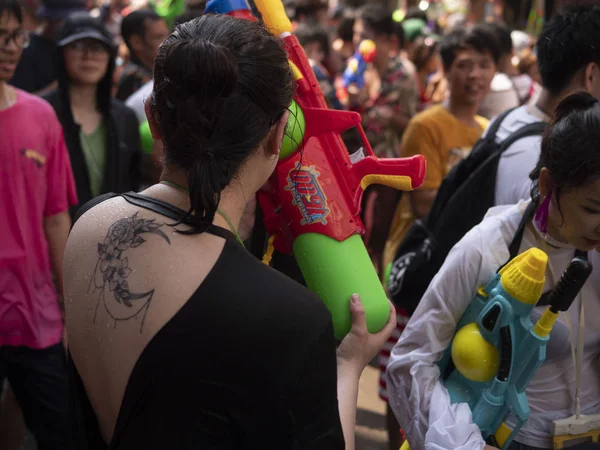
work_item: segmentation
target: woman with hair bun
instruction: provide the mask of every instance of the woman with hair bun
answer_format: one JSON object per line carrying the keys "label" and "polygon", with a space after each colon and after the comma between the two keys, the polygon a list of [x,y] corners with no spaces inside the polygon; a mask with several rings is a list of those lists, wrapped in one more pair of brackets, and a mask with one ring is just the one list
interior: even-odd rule
{"label": "woman with hair bun", "polygon": [[[557,109],[555,118],[546,131],[538,165],[531,175],[533,182],[532,199],[512,206],[492,207],[482,222],[471,230],[452,250],[428,289],[393,350],[387,370],[391,405],[412,449],[482,449],[486,445],[478,428],[473,422],[468,404],[451,404],[448,392],[441,380],[437,363],[450,343],[459,321],[480,286],[485,285],[509,259],[509,246],[522,222],[525,226],[519,249],[519,254],[533,247],[541,248],[548,256],[545,292],[553,287],[577,251],[587,252],[594,270],[568,312],[561,314],[550,336],[546,351],[546,360],[526,388],[531,415],[510,446],[509,450],[540,450],[553,448],[553,421],[572,417],[580,400],[580,413],[585,416],[600,414],[600,256],[600,181],[600,103],[588,93],[578,93],[565,98]],[[583,341],[581,356],[572,357],[572,348]],[[546,307],[535,307],[532,318],[534,324]],[[516,421],[511,417],[506,423],[512,428]],[[574,333],[568,331],[567,315]],[[578,397],[573,393],[579,388]]]}
{"label": "woman with hair bun", "polygon": [[359,375],[395,327],[392,319],[378,335],[367,333],[361,301],[356,295],[349,304],[354,327],[336,350],[331,316],[319,299],[300,285],[258,261],[244,249],[240,223],[248,202],[269,178],[277,163],[294,87],[292,74],[281,41],[257,23],[211,14],[179,25],[160,47],[154,70],[154,89],[145,107],[153,138],[163,142],[165,154],[161,182],[140,193],[105,196],[81,209],[69,239],[65,259],[65,293],[73,386],[74,448],[81,449],[352,449]]}

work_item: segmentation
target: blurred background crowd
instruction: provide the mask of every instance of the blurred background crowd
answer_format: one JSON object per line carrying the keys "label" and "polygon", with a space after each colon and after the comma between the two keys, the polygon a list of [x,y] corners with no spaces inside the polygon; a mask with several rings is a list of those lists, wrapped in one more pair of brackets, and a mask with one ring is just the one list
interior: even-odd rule
{"label": "blurred background crowd", "polygon": [[[369,187],[363,199],[363,219],[368,230],[364,238],[375,266],[381,272],[394,259],[399,243],[414,220],[427,214],[445,174],[466,156],[485,130],[490,119],[508,109],[536,102],[542,90],[535,45],[536,37],[546,19],[566,1],[556,0],[430,0],[413,1],[399,0],[285,0],[285,6],[330,108],[359,111],[369,142],[377,156],[384,158],[424,154],[430,163],[423,189],[407,197],[391,189],[377,186]],[[23,23],[27,32],[21,38],[22,55],[9,84],[50,102],[62,126],[71,161],[79,205],[103,193],[137,190],[159,181],[161,148],[153,142],[146,124],[144,102],[152,91],[152,67],[161,43],[176,25],[203,14],[205,0],[23,0]],[[19,410],[9,389],[4,390],[3,449],[21,448],[24,428],[19,415],[5,412]],[[344,83],[344,73],[351,69],[360,42],[371,40],[376,48],[358,83]],[[362,145],[351,132],[343,136],[351,153]],[[390,435],[390,448],[397,448],[400,437]],[[384,382],[379,395],[386,399]],[[390,430],[399,430],[398,424],[390,423]]]}

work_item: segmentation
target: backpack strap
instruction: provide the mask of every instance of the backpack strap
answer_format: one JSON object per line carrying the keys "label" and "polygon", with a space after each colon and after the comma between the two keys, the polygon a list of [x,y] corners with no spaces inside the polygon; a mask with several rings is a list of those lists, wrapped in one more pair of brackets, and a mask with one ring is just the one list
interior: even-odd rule
{"label": "backpack strap", "polygon": [[509,262],[517,256],[522,240],[526,226],[529,221],[533,216],[536,210],[537,202],[532,200],[527,207],[521,219],[514,236],[513,239],[509,245],[509,257],[506,263],[501,266],[498,270],[498,273]]}
{"label": "backpack strap", "polygon": [[496,136],[499,129],[505,118],[512,112],[517,108],[512,108],[505,111],[497,117],[491,124],[488,129],[488,131],[483,138],[483,139],[491,142],[495,142]]}
{"label": "backpack strap", "polygon": [[525,125],[510,135],[500,143],[500,153],[502,153],[506,150],[513,144],[517,141],[523,138],[542,134],[546,128],[547,124],[544,122],[536,122]]}
{"label": "backpack strap", "polygon": [[120,195],[110,192],[110,193],[106,193],[93,198],[78,209],[73,218],[72,226],[76,223],[78,219],[88,211],[99,204],[105,201],[114,198]]}

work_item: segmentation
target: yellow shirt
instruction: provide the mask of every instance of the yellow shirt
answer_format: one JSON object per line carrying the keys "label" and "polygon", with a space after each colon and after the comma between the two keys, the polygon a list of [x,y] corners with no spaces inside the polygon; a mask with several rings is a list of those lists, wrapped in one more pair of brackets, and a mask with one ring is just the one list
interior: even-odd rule
{"label": "yellow shirt", "polygon": [[[436,105],[416,115],[410,122],[403,136],[401,152],[401,157],[406,157],[421,154],[427,158],[427,170],[424,182],[420,189],[438,189],[447,173],[459,162],[468,155],[488,124],[488,120],[479,116],[474,117],[478,125],[473,127],[467,125],[460,121],[442,105]],[[383,255],[383,265],[384,269],[392,261],[401,242],[414,220],[410,204],[409,195],[403,195],[394,215]]]}

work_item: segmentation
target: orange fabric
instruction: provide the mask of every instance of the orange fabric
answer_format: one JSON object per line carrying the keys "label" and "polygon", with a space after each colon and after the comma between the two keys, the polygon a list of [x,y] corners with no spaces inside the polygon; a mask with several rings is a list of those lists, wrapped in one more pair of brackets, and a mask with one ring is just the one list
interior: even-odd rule
{"label": "orange fabric", "polygon": [[[442,104],[430,108],[415,116],[410,122],[403,136],[401,152],[401,156],[406,157],[421,154],[427,158],[427,171],[424,183],[420,188],[426,190],[437,190],[448,172],[459,162],[468,155],[472,147],[480,137],[488,124],[488,120],[479,116],[474,117],[478,125],[474,127],[469,126],[460,121],[454,116]],[[415,219],[413,215],[410,203],[410,194],[404,194],[396,209],[384,251],[383,262],[383,268],[391,263],[402,240]]]}

